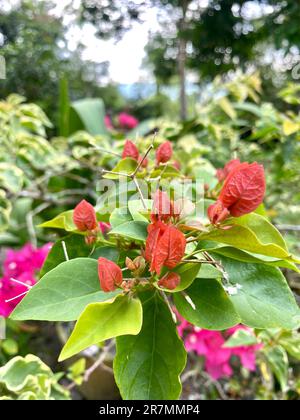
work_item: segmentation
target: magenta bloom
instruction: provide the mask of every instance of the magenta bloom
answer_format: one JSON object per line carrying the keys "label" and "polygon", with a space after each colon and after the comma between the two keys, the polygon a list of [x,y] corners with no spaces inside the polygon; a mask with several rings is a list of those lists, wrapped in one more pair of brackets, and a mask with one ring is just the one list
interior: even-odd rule
{"label": "magenta bloom", "polygon": [[229,329],[223,333],[217,331],[213,331],[197,328],[192,325],[176,313],[176,314],[181,323],[178,326],[178,333],[183,338],[186,349],[189,352],[193,351],[200,356],[204,356],[204,366],[206,371],[213,379],[217,380],[222,377],[228,377],[232,376],[233,372],[231,365],[232,356],[237,356],[240,360],[242,366],[250,371],[255,371],[256,367],[256,353],[262,346],[261,344],[228,348],[224,347],[225,341],[239,329],[244,329],[251,332],[251,329],[241,325]]}
{"label": "magenta bloom", "polygon": [[[25,294],[24,293],[29,290],[26,286],[11,280],[12,278],[29,286],[33,286],[36,282],[36,274],[41,268],[45,260],[52,245],[51,244],[47,244],[40,248],[34,248],[31,244],[27,244],[19,250],[15,250],[9,249],[7,252],[3,267],[3,276],[0,280],[0,316],[8,317],[15,307],[21,301]],[[10,302],[5,302],[17,296],[20,296],[18,298],[13,300]]]}
{"label": "magenta bloom", "polygon": [[104,123],[107,129],[109,130],[113,130],[114,127],[113,126],[111,118],[109,115],[105,115],[104,118]]}
{"label": "magenta bloom", "polygon": [[129,129],[129,130],[134,128],[138,125],[139,121],[133,116],[127,113],[123,112],[118,115],[118,121],[121,128],[125,129]]}
{"label": "magenta bloom", "polygon": [[99,226],[102,233],[102,234],[106,234],[111,228],[111,227],[110,223],[103,222],[99,222]]}

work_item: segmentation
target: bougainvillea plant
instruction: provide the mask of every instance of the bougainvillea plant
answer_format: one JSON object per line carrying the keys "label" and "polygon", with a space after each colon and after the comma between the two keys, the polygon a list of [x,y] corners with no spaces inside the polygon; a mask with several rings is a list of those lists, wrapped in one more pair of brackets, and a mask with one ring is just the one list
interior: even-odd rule
{"label": "bougainvillea plant", "polygon": [[[169,141],[157,146],[155,157],[152,153],[154,140],[143,155],[134,142],[127,140],[125,144],[122,157],[111,170],[103,170],[105,185],[114,184],[109,193],[101,193],[95,208],[84,200],[74,208],[43,224],[42,228],[64,229],[69,233],[54,244],[43,267],[40,280],[28,293],[12,314],[14,320],[77,321],[73,331],[61,352],[59,360],[63,361],[93,345],[116,337],[116,355],[114,361],[114,371],[116,382],[124,399],[177,399],[181,392],[180,376],[186,364],[186,351],[177,331],[177,320],[172,307],[191,324],[201,329],[222,331],[240,324],[259,329],[280,327],[289,331],[300,326],[300,312],[293,295],[280,269],[282,267],[298,271],[296,258],[290,253],[282,236],[266,218],[262,204],[265,192],[265,177],[263,167],[256,163],[237,162],[226,167],[212,189],[204,187],[200,199],[197,190],[200,184],[179,170],[178,159]],[[125,184],[127,188],[127,203],[120,199]]]}

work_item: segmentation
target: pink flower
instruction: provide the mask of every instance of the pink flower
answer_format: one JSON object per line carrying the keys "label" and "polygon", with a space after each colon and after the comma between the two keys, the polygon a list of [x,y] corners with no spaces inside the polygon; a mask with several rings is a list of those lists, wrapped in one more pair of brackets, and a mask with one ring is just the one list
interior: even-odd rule
{"label": "pink flower", "polygon": [[251,332],[253,331],[249,328],[240,325],[227,330],[224,334],[218,331],[213,331],[197,328],[193,326],[184,319],[177,313],[176,314],[180,322],[178,330],[179,335],[183,338],[186,349],[189,352],[193,351],[200,356],[204,356],[204,366],[206,371],[213,379],[217,380],[222,377],[229,377],[233,375],[233,371],[230,364],[232,356],[237,356],[240,360],[242,366],[251,371],[254,371],[256,367],[256,353],[262,346],[261,344],[228,348],[224,347],[225,341],[239,329],[245,329]]}
{"label": "pink flower", "polygon": [[107,129],[109,130],[113,130],[114,127],[113,126],[111,118],[109,115],[105,115],[104,118],[104,123]]}
{"label": "pink flower", "polygon": [[[232,348],[232,354],[240,358],[241,363],[243,367],[250,371],[255,371],[256,367],[256,351],[260,350],[263,346],[262,344],[254,344],[256,345],[245,346],[241,346]],[[246,326],[239,325],[230,329],[226,331],[229,335],[233,335],[237,330],[243,329],[249,332],[252,332],[251,328],[246,327]]]}
{"label": "pink flower", "polygon": [[110,229],[111,227],[110,223],[103,222],[99,222],[99,226],[102,233],[102,234],[106,234]]}
{"label": "pink flower", "polygon": [[119,124],[121,128],[126,129],[132,129],[136,127],[138,125],[139,121],[133,116],[127,113],[123,112],[119,114],[118,119]]}
{"label": "pink flower", "polygon": [[[15,307],[21,300],[29,289],[24,285],[12,280],[12,278],[29,286],[33,286],[36,282],[35,276],[38,270],[40,270],[45,260],[52,245],[51,244],[47,244],[40,248],[34,248],[32,244],[29,243],[19,250],[15,250],[9,249],[7,252],[3,267],[3,276],[0,280],[0,316],[8,317]],[[20,296],[10,302],[5,302],[17,296]]]}

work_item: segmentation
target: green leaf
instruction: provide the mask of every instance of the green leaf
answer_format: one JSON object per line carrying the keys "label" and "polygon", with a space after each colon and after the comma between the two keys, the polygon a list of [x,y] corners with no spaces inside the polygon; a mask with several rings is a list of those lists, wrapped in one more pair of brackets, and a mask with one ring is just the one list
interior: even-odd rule
{"label": "green leaf", "polygon": [[72,259],[80,257],[88,257],[91,251],[90,247],[86,245],[83,235],[71,234],[57,241],[52,247],[48,255],[40,272],[40,277],[42,277],[47,273],[66,260],[66,257],[64,253],[62,242],[66,242],[65,243],[69,259]]}
{"label": "green leaf", "polygon": [[99,98],[88,98],[76,101],[71,104],[70,115],[70,123],[69,121],[70,134],[80,130],[84,130],[93,135],[100,135],[107,134],[107,130],[104,123],[105,110],[103,101]]}
{"label": "green leaf", "polygon": [[69,339],[65,345],[59,357],[60,362],[78,353],[88,347],[108,339],[122,335],[130,334],[135,335],[139,333],[142,325],[142,306],[140,300],[124,295],[119,295],[107,302],[102,302],[92,303],[82,312]]}
{"label": "green leaf", "polygon": [[293,357],[298,360],[300,360],[300,333],[296,331],[293,331],[289,332],[283,332],[280,337],[278,341],[281,346]]}
{"label": "green leaf", "polygon": [[127,222],[133,221],[133,219],[130,213],[128,208],[126,206],[122,206],[122,207],[114,209],[112,213],[111,214],[109,221],[113,229]]}
{"label": "green leaf", "polygon": [[[115,172],[129,175],[133,173],[137,167],[138,163],[137,161],[131,158],[124,158],[126,159],[121,159],[118,163],[112,170],[112,172]],[[110,179],[119,179],[120,177],[121,176],[117,174],[107,173],[103,176],[103,178]]]}
{"label": "green leaf", "polygon": [[265,350],[265,355],[267,359],[272,371],[277,379],[283,392],[287,391],[288,371],[288,365],[289,367],[288,358],[286,352],[281,346],[275,346]]}
{"label": "green leaf", "polygon": [[202,264],[200,269],[197,275],[197,278],[202,278],[206,279],[213,278],[213,279],[222,277],[221,276],[221,272],[210,264]]}
{"label": "green leaf", "polygon": [[169,271],[174,272],[179,274],[181,279],[180,283],[176,288],[172,290],[160,288],[156,283],[155,285],[156,287],[161,290],[166,290],[171,293],[175,293],[179,291],[181,291],[189,287],[193,282],[197,276],[201,264],[191,263],[187,263],[183,264],[180,264],[179,266],[172,270],[168,270],[164,269],[162,275],[162,276]]}
{"label": "green leaf", "polygon": [[[282,273],[278,268],[265,265],[243,263],[221,256],[219,256],[224,267],[229,277],[229,281],[233,285],[239,284],[241,287],[236,295],[230,297],[244,324],[254,328],[274,328],[281,327],[289,330],[295,328],[300,325],[300,311]],[[217,259],[219,257],[212,255]]]}
{"label": "green leaf", "polygon": [[240,319],[233,305],[219,281],[215,279],[197,279],[189,288],[185,290],[185,294],[178,293],[174,295],[174,300],[176,307],[181,315],[192,324],[198,327],[213,330],[223,330],[231,327],[239,323]]}
{"label": "green leaf", "polygon": [[132,222],[127,222],[117,226],[116,228],[112,229],[109,233],[109,235],[117,235],[130,239],[141,241],[145,241],[148,235],[147,230],[148,223],[147,222],[139,221],[130,221]]}
{"label": "green leaf", "polygon": [[16,166],[10,163],[2,162],[0,162],[0,187],[4,188],[11,192],[15,194],[19,192],[22,188],[22,187],[24,180],[24,175],[22,170]]}
{"label": "green leaf", "polygon": [[106,293],[101,290],[98,275],[98,265],[96,259],[86,258],[78,258],[62,263],[42,277],[38,283],[33,287],[15,309],[10,318],[17,320],[35,320],[58,321],[69,321],[76,320],[85,307],[92,302],[101,302],[110,299],[120,292],[118,291]]}
{"label": "green leaf", "polygon": [[117,262],[119,257],[119,251],[117,248],[108,246],[102,246],[97,248],[96,248],[94,252],[89,256],[92,258],[97,259],[100,257],[106,258],[107,259],[111,261]]}
{"label": "green leaf", "polygon": [[181,388],[179,377],[185,366],[186,362],[186,353],[182,342],[178,336],[176,326],[172,318],[169,308],[157,292],[146,292],[141,295],[141,299],[143,304],[143,323],[142,328],[139,334],[135,336],[125,336],[117,338],[117,353],[114,362],[114,371],[117,384],[124,400],[163,400],[176,399],[180,396]]}
{"label": "green leaf", "polygon": [[252,333],[254,332],[243,329],[238,329],[225,343],[222,347],[229,348],[230,348],[242,346],[249,346],[253,345],[258,344],[258,342],[256,336]]}
{"label": "green leaf", "polygon": [[54,218],[39,225],[38,227],[45,228],[52,228],[63,229],[67,231],[75,231],[76,227],[73,221],[73,210],[69,210],[60,214]]}
{"label": "green leaf", "polygon": [[247,251],[242,250],[229,246],[223,246],[219,245],[205,250],[212,251],[216,254],[219,254],[239,261],[252,263],[265,264],[273,266],[278,267],[288,268],[297,272],[300,272],[298,268],[294,263],[284,260],[269,256],[251,253]]}
{"label": "green leaf", "polygon": [[158,168],[153,170],[150,175],[150,178],[159,178],[157,177],[166,178],[171,178],[180,177],[181,175],[180,171],[177,170],[174,166],[170,165],[162,165]]}
{"label": "green leaf", "polygon": [[[153,204],[153,200],[151,200],[145,199],[143,204],[141,200],[129,200],[128,204],[128,208],[133,220],[138,221],[143,221],[148,223],[148,219],[142,214],[147,214],[152,210]],[[144,204],[147,207],[147,210],[145,209]]]}
{"label": "green leaf", "polygon": [[228,224],[233,225],[230,229],[225,230],[221,229],[214,229],[210,232],[201,236],[201,239],[206,239],[227,244],[251,252],[281,259],[289,259],[291,256],[282,237],[275,227],[274,227],[263,217],[257,214],[253,213],[252,214],[228,221]]}

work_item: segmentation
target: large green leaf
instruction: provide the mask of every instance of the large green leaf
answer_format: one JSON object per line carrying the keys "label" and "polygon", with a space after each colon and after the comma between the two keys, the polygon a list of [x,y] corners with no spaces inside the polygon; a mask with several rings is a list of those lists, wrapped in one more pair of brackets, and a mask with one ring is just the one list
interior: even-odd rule
{"label": "large green leaf", "polygon": [[73,210],[69,210],[60,214],[54,218],[39,225],[39,227],[44,228],[52,228],[63,229],[67,231],[75,231],[76,227],[73,221]]}
{"label": "large green leaf", "polygon": [[186,353],[182,342],[178,336],[175,325],[168,307],[157,292],[146,292],[141,295],[143,306],[143,325],[139,334],[135,336],[125,336],[117,338],[117,353],[114,362],[114,368],[115,378],[123,399],[128,400],[155,400],[176,399],[180,396],[181,388],[179,377],[186,364]]}
{"label": "large green leaf", "polygon": [[176,307],[181,315],[192,324],[202,328],[213,330],[223,330],[231,327],[239,323],[240,319],[231,301],[218,280],[214,279],[196,279],[190,287],[185,290],[185,294],[178,293],[174,295],[174,299]]}
{"label": "large green leaf", "polygon": [[219,255],[214,257],[222,261],[222,263],[229,277],[229,281],[233,285],[239,284],[241,286],[236,295],[231,296],[231,299],[244,324],[254,328],[272,328],[281,327],[287,329],[293,329],[300,325],[300,311],[282,273],[278,268],[265,265],[243,263]]}
{"label": "large green leaf", "polygon": [[85,307],[92,302],[101,302],[110,299],[120,292],[105,293],[101,290],[97,270],[97,260],[89,258],[78,258],[62,263],[47,273],[28,293],[15,309],[10,318],[17,320],[36,320],[59,321],[69,321],[76,320]]}
{"label": "large green leaf", "polygon": [[112,229],[117,228],[118,226],[123,224],[127,222],[133,221],[133,219],[129,211],[128,207],[124,206],[112,210],[114,211],[111,214],[109,221],[111,225]]}
{"label": "large green leaf", "polygon": [[78,353],[88,347],[111,338],[129,334],[134,335],[139,334],[142,324],[142,306],[139,299],[129,297],[128,295],[119,295],[107,302],[99,302],[88,305],[79,318],[71,335],[64,347],[59,358],[60,362]]}
{"label": "large green leaf", "polygon": [[130,221],[132,222],[127,222],[119,225],[115,228],[110,231],[108,235],[118,235],[129,239],[141,241],[145,241],[147,237],[147,228],[148,224],[147,222],[139,221]]}
{"label": "large green leaf", "polygon": [[70,134],[80,130],[84,130],[92,135],[96,135],[107,134],[107,130],[104,122],[105,110],[103,101],[99,98],[87,98],[80,100],[76,101],[71,104],[69,126]]}
{"label": "large green leaf", "polygon": [[215,228],[210,232],[201,236],[201,239],[206,239],[234,246],[234,247],[251,252],[281,259],[287,259],[292,258],[283,239],[278,231],[263,217],[257,214],[253,213],[236,219],[232,219],[227,223],[233,226],[227,230]]}
{"label": "large green leaf", "polygon": [[86,245],[85,241],[84,236],[75,234],[71,234],[57,241],[52,247],[48,255],[40,272],[40,277],[42,277],[47,273],[66,260],[66,258],[63,247],[63,241],[65,245],[69,259],[72,259],[80,257],[88,257],[91,251],[90,247]]}
{"label": "large green leaf", "polygon": [[289,268],[295,271],[300,272],[297,266],[292,262],[287,261],[289,260],[284,260],[264,255],[252,253],[251,252],[239,249],[232,246],[222,246],[221,244],[217,245],[215,242],[215,245],[205,249],[208,251],[212,251],[216,254],[219,254],[239,261],[251,263],[266,264],[277,267]]}

